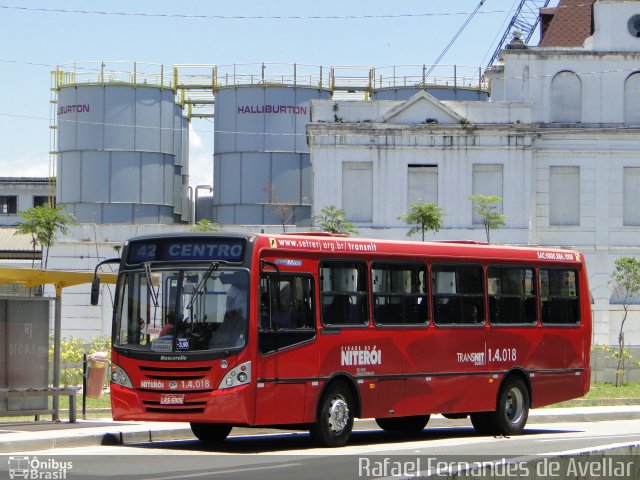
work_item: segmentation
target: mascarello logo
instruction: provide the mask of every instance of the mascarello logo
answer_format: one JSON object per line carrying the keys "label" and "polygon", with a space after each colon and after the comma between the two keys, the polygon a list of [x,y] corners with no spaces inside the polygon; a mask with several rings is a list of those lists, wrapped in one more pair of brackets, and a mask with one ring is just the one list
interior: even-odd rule
{"label": "mascarello logo", "polygon": [[61,461],[53,458],[41,459],[37,457],[19,456],[11,456],[8,458],[9,474],[10,480],[22,478],[24,479],[53,480],[63,480],[67,479],[67,471],[73,468],[72,461]]}

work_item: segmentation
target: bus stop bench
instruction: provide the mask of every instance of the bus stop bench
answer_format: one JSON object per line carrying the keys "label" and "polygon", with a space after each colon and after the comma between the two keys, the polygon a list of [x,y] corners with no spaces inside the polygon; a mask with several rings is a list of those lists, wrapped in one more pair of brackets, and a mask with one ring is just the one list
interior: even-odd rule
{"label": "bus stop bench", "polygon": [[[14,388],[0,388],[0,399],[9,398],[18,398],[50,396],[69,396],[69,423],[76,423],[76,395],[80,389],[77,387],[44,387],[38,388],[20,387]],[[42,410],[22,410],[0,411],[0,416],[40,415],[54,413],[52,409],[44,409]]]}

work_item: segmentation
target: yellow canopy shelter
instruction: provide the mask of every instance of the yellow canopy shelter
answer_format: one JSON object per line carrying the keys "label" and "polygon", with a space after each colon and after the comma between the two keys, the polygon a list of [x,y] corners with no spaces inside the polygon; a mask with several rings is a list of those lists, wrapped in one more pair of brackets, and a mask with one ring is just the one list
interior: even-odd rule
{"label": "yellow canopy shelter", "polygon": [[[23,284],[28,287],[50,284],[54,285],[56,289],[56,297],[60,294],[60,290],[67,287],[87,283],[91,283],[94,277],[94,272],[62,270],[39,270],[27,268],[12,268],[0,267],[0,284],[17,283]],[[98,273],[101,283],[116,284],[117,274],[111,273]]]}
{"label": "yellow canopy shelter", "polygon": [[[54,285],[56,293],[55,302],[53,379],[52,383],[54,387],[58,387],[60,382],[60,352],[61,330],[61,297],[63,288],[93,282],[94,272],[62,270],[39,270],[27,268],[18,268],[0,267],[0,284],[19,283],[29,287],[49,284]],[[117,274],[111,273],[97,273],[102,283],[115,284],[117,279]],[[53,398],[54,414],[53,419],[58,421],[59,415],[58,396]],[[87,294],[87,307],[90,303],[89,293]]]}

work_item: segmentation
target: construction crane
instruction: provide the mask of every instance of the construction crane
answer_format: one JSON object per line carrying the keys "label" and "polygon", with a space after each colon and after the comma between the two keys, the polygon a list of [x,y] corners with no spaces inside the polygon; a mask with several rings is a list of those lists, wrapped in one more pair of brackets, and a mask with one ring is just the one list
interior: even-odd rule
{"label": "construction crane", "polygon": [[521,38],[525,44],[529,42],[540,20],[540,9],[547,7],[551,0],[521,0],[512,18],[487,65],[490,66],[498,59],[500,53],[513,38],[513,31],[517,30],[521,32]]}
{"label": "construction crane", "polygon": [[479,4],[477,5],[475,9],[470,15],[462,26],[456,33],[448,44],[438,57],[435,62],[431,66],[427,72],[427,76],[437,67],[442,59],[460,35],[475,16],[484,4],[486,0],[480,0]]}

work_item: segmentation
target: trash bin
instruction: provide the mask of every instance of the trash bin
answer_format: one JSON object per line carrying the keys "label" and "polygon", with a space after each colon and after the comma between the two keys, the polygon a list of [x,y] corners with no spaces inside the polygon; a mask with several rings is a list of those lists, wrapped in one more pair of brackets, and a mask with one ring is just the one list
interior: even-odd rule
{"label": "trash bin", "polygon": [[88,357],[88,364],[86,388],[86,397],[93,398],[100,398],[102,394],[105,376],[105,372],[107,368],[108,359],[107,358],[107,353],[103,352],[95,352]]}

